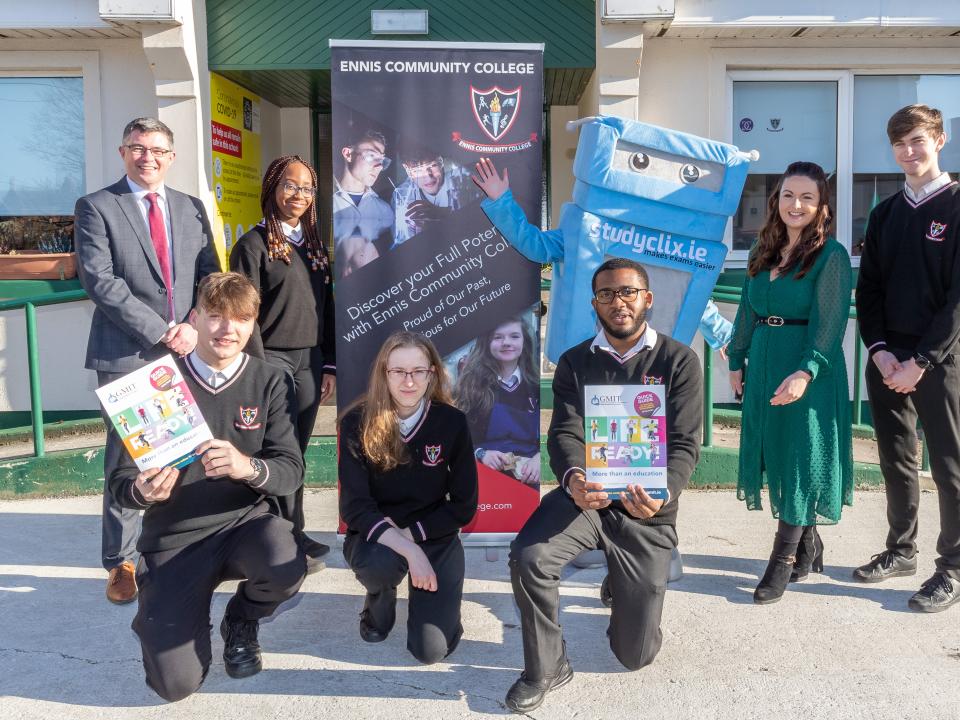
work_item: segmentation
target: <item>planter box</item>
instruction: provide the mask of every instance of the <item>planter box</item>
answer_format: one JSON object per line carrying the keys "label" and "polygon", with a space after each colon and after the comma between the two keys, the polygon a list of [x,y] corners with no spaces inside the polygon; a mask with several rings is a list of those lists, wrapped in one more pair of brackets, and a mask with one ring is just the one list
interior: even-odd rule
{"label": "planter box", "polygon": [[64,280],[76,277],[76,254],[72,253],[27,253],[12,255],[0,255],[0,279],[45,279]]}

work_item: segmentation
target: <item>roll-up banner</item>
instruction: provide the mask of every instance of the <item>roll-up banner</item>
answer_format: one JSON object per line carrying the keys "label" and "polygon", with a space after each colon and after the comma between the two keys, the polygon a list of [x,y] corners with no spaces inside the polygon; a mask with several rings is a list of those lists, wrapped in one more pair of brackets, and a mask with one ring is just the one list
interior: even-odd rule
{"label": "roll-up banner", "polygon": [[483,196],[469,176],[480,157],[496,157],[497,167],[508,170],[512,189],[531,223],[540,224],[541,208],[543,97],[542,45],[337,41],[331,42],[332,131],[334,170],[332,206],[335,250],[338,404],[341,411],[366,391],[371,365],[383,341],[395,330],[417,331],[430,338],[444,359],[457,405],[466,413],[477,452],[480,483],[478,512],[466,531],[474,542],[498,543],[516,533],[539,503],[539,267],[510,248],[479,207]]}

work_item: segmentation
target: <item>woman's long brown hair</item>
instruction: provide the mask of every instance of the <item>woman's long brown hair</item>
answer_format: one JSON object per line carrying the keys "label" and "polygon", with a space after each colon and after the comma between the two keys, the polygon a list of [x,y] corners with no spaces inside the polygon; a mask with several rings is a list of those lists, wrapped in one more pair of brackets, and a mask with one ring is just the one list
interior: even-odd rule
{"label": "woman's long brown hair", "polygon": [[424,398],[430,401],[452,404],[447,375],[441,357],[431,341],[421,334],[399,331],[390,335],[381,347],[372,366],[367,393],[354,406],[361,403],[360,439],[362,450],[367,459],[381,472],[388,471],[407,461],[409,456],[401,435],[395,412],[396,408],[389,390],[387,368],[389,356],[394,350],[402,348],[417,348],[424,353],[432,370]]}
{"label": "woman's long brown hair", "polygon": [[[781,274],[785,274],[799,265],[795,279],[801,278],[810,270],[827,239],[834,217],[829,201],[829,189],[826,175],[821,167],[815,163],[802,161],[791,163],[777,182],[767,201],[767,216],[759,234],[759,240],[749,259],[748,274],[752,277],[763,271],[775,269],[785,259]],[[816,183],[819,194],[819,204],[813,220],[802,230],[799,240],[791,251],[789,257],[784,259],[782,254],[788,243],[787,229],[780,216],[779,207],[780,194],[785,180],[797,176],[809,178]]]}
{"label": "woman's long brown hair", "polygon": [[470,418],[486,418],[492,410],[495,400],[495,390],[500,369],[499,362],[492,357],[490,346],[493,336],[500,328],[514,323],[519,324],[522,336],[523,348],[518,364],[518,368],[530,391],[535,392],[539,385],[539,375],[534,354],[534,337],[528,324],[518,315],[507,319],[485,333],[477,337],[472,348],[465,359],[455,392],[455,400],[458,407]]}

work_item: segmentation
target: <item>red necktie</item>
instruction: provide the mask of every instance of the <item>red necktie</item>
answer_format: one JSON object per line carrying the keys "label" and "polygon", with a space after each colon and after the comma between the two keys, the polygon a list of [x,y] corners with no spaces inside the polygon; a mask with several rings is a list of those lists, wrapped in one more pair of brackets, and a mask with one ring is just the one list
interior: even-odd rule
{"label": "red necktie", "polygon": [[168,299],[169,320],[175,320],[173,300],[172,274],[167,237],[163,216],[157,200],[159,195],[153,191],[145,195],[150,204],[148,215],[149,228],[152,241],[159,263]]}

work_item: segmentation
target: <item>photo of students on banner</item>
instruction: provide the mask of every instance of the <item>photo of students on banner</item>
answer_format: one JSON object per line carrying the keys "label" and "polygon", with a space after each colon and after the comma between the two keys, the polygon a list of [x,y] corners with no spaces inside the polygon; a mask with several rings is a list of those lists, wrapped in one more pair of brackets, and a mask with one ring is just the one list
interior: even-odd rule
{"label": "photo of students on banner", "polygon": [[522,190],[521,212],[533,222],[541,213],[543,71],[541,46],[455,47],[443,44],[378,43],[371,45],[331,43],[332,137],[335,153],[333,208],[336,264],[338,353],[351,360],[338,366],[338,405],[343,409],[365,392],[371,362],[385,339],[397,329],[423,334],[437,347],[453,380],[457,403],[466,414],[474,443],[480,482],[478,512],[465,533],[515,533],[539,503],[539,322],[532,309],[540,306],[540,267],[511,248],[479,207],[483,194],[471,179],[472,168],[484,153],[495,153]]}
{"label": "photo of students on banner", "polygon": [[522,316],[508,318],[490,330],[478,336],[469,349],[456,363],[454,399],[457,405],[467,416],[478,462],[490,469],[539,490],[540,473],[539,373],[534,328],[539,324],[536,314],[532,310]]}
{"label": "photo of students on banner", "polygon": [[369,125],[353,132],[336,155],[333,203],[333,216],[335,255],[337,277],[341,278],[378,258],[393,243],[393,209],[374,188],[383,172],[390,166],[391,160],[386,154],[387,140],[383,133]]}
{"label": "photo of students on banner", "polygon": [[448,159],[444,159],[440,153],[414,143],[408,143],[401,151],[400,159],[407,178],[394,192],[392,200],[395,217],[395,246],[400,244],[423,231],[431,223],[442,219],[466,205],[479,201],[482,194],[470,178],[471,171]]}

